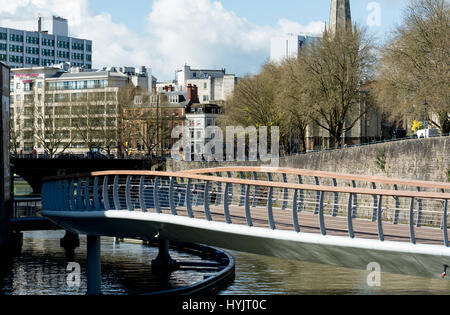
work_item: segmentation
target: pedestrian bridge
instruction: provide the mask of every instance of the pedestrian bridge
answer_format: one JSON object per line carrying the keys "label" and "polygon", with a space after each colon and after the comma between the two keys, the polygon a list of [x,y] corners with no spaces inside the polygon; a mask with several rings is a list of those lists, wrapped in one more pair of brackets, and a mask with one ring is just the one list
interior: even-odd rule
{"label": "pedestrian bridge", "polygon": [[45,179],[42,189],[43,214],[60,226],[74,233],[92,236],[169,240],[203,244],[228,249],[283,258],[365,270],[373,262],[380,264],[381,271],[434,278],[446,278],[447,265],[450,265],[450,250],[448,236],[448,201],[450,197],[450,183],[445,183],[350,175],[297,169],[275,169],[231,167],[177,172],[119,171],[97,172],[81,175]]}

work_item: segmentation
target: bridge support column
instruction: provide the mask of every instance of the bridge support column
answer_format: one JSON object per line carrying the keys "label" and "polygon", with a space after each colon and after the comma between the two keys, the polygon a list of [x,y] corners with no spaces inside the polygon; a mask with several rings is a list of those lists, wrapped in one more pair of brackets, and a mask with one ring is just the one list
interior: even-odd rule
{"label": "bridge support column", "polygon": [[67,249],[71,249],[78,248],[80,245],[79,235],[72,233],[68,231],[66,231],[65,235],[60,241],[60,247]]}
{"label": "bridge support column", "polygon": [[87,289],[87,295],[94,296],[102,295],[101,290],[101,238],[98,236],[87,236],[87,274],[88,278]]}
{"label": "bridge support column", "polygon": [[162,271],[169,271],[169,272],[174,270],[177,269],[177,265],[176,261],[172,259],[169,253],[169,241],[167,240],[162,239],[158,240],[158,248],[159,250],[158,255],[156,259],[152,261],[152,270],[157,272]]}

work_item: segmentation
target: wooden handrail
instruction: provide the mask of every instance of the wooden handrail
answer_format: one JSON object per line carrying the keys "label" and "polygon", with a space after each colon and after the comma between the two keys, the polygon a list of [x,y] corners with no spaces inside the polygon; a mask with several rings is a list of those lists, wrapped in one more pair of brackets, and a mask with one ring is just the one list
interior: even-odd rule
{"label": "wooden handrail", "polygon": [[402,179],[397,179],[385,177],[373,176],[355,175],[320,171],[300,169],[282,168],[275,168],[277,169],[258,167],[218,167],[220,168],[200,169],[183,171],[184,173],[197,174],[202,174],[224,172],[255,172],[277,174],[300,175],[334,179],[361,181],[372,183],[378,183],[412,187],[431,188],[450,190],[450,183],[426,181]]}
{"label": "wooden handrail", "polygon": [[255,180],[248,180],[232,178],[194,174],[186,172],[164,172],[142,171],[127,171],[120,170],[116,171],[106,171],[81,174],[57,177],[49,177],[44,179],[44,182],[67,180],[91,177],[110,176],[147,176],[171,178],[171,177],[188,179],[204,181],[226,183],[241,185],[246,185],[264,187],[268,187],[284,189],[303,190],[336,193],[345,193],[375,196],[384,195],[382,196],[399,197],[425,199],[450,200],[450,193],[423,192],[415,191],[389,190],[377,190],[362,188],[344,187],[305,185],[290,183],[275,182]]}

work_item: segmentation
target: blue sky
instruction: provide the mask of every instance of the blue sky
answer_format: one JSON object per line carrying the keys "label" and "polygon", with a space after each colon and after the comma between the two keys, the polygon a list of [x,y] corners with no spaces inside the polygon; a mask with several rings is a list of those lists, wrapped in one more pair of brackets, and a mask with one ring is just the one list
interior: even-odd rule
{"label": "blue sky", "polygon": [[[238,16],[246,18],[249,22],[260,26],[275,25],[279,19],[283,18],[305,24],[312,21],[323,21],[328,23],[330,0],[316,0],[312,1],[290,0],[219,0],[224,8],[235,12]],[[154,0],[148,0],[110,1],[112,0],[91,0],[91,8],[97,13],[104,11],[111,13],[115,21],[124,23],[136,32],[143,32],[145,28],[145,20],[152,7]],[[380,36],[389,32],[395,24],[399,22],[408,0],[381,0],[377,1],[369,0],[352,0],[351,5],[353,20],[361,24],[365,24],[367,17],[371,12],[367,8],[368,4],[372,2],[378,2],[381,8],[381,26],[370,28]]]}
{"label": "blue sky", "polygon": [[[195,68],[226,68],[228,73],[233,73],[239,76],[257,73],[265,61],[270,57],[270,38],[288,33],[320,33],[329,20],[330,0],[277,0],[118,0],[0,0],[0,26],[31,30],[36,30],[37,15],[47,16],[58,15],[67,18],[69,22],[69,35],[92,40],[94,49],[93,58],[94,67],[99,68],[111,66],[146,66],[151,68],[154,76],[161,80],[173,79],[176,70],[187,64]],[[351,0],[352,17],[354,21],[366,27],[368,19],[372,26],[367,28],[381,40],[385,40],[396,23],[401,23],[403,11],[409,0]]]}

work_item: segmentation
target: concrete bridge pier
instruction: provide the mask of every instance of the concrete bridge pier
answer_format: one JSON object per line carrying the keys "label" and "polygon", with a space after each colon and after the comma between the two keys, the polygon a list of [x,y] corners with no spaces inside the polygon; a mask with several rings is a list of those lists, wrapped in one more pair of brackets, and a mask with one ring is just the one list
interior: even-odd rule
{"label": "concrete bridge pier", "polygon": [[169,240],[159,239],[158,242],[158,255],[156,259],[152,261],[152,270],[157,272],[164,271],[170,272],[177,269],[177,262],[171,258],[170,254],[169,253]]}
{"label": "concrete bridge pier", "polygon": [[79,247],[80,246],[80,242],[79,235],[68,231],[66,231],[65,235],[60,241],[60,247],[67,249],[74,249]]}
{"label": "concrete bridge pier", "polygon": [[101,288],[101,236],[91,236],[87,235],[87,275],[88,279],[87,288],[87,296],[97,296],[102,295]]}

